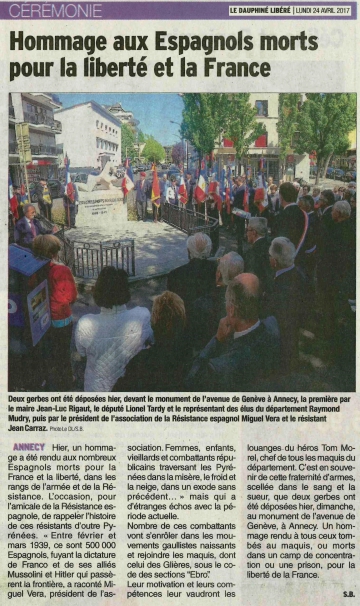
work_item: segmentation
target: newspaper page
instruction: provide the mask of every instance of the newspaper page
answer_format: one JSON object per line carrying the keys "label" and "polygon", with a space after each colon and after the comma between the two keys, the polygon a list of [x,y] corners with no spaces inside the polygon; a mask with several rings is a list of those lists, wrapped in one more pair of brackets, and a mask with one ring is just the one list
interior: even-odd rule
{"label": "newspaper page", "polygon": [[8,212],[2,220],[2,303],[8,299],[8,322],[1,322],[1,547],[1,604],[180,606],[193,603],[247,606],[336,606],[359,603],[359,520],[358,493],[359,406],[356,367],[356,151],[359,31],[356,2],[26,2],[0,2],[2,191],[8,191]]}

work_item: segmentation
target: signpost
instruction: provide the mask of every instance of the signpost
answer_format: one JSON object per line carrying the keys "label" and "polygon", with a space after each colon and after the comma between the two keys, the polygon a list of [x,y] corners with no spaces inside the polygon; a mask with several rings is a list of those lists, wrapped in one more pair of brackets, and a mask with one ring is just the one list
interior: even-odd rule
{"label": "signpost", "polygon": [[23,165],[24,175],[25,173],[26,188],[29,202],[31,201],[29,189],[28,176],[27,172],[26,165],[32,162],[31,146],[30,142],[29,123],[16,123],[15,128],[16,138],[18,146],[20,161]]}

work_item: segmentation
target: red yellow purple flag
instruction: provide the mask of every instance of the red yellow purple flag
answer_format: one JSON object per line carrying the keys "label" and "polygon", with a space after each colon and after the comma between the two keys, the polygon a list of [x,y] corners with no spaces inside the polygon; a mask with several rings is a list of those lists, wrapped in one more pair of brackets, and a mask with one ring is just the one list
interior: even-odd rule
{"label": "red yellow purple flag", "polygon": [[152,185],[151,202],[155,204],[155,206],[159,207],[160,205],[160,188],[159,183],[158,176],[155,164],[154,164],[152,169],[153,171],[153,181]]}

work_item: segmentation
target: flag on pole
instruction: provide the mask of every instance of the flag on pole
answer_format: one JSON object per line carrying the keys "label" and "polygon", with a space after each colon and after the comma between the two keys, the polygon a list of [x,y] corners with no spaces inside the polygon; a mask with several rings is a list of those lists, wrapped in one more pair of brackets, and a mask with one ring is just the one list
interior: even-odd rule
{"label": "flag on pole", "polygon": [[134,179],[131,165],[131,161],[130,158],[126,158],[125,165],[125,172],[133,183],[134,183]]}
{"label": "flag on pole", "polygon": [[224,166],[220,174],[220,186],[219,184],[220,191],[220,195],[223,201],[225,198],[225,184],[226,172]]}
{"label": "flag on pole", "polygon": [[153,175],[153,179],[151,197],[151,202],[155,204],[156,208],[160,206],[160,187],[159,183],[158,176],[155,164],[154,164],[152,169],[154,174]]}
{"label": "flag on pole", "polygon": [[184,179],[183,175],[181,175],[180,183],[178,193],[178,197],[181,203],[185,205],[188,201],[188,197]]}
{"label": "flag on pole", "polygon": [[122,187],[124,195],[125,197],[134,187],[134,182],[133,177],[130,160],[129,158],[126,158],[125,163],[125,173],[124,177],[122,181]]}
{"label": "flag on pole", "polygon": [[245,188],[243,202],[244,211],[249,212],[249,191],[248,184],[246,181],[245,186]]}
{"label": "flag on pole", "polygon": [[211,195],[215,203],[217,210],[221,210],[222,201],[221,197],[219,193],[219,184],[217,181],[213,181],[209,183],[208,194]]}
{"label": "flag on pole", "polygon": [[257,205],[261,213],[268,205],[267,194],[263,185],[263,179],[261,173],[259,173],[258,178],[258,185],[255,191],[254,201]]}
{"label": "flag on pole", "polygon": [[13,191],[13,186],[10,174],[9,172],[8,177],[8,193],[9,207],[14,219],[18,219],[19,218],[18,209],[18,201],[16,196]]}
{"label": "flag on pole", "polygon": [[64,163],[66,171],[65,179],[66,187],[65,191],[66,195],[72,203],[75,201],[75,195],[76,195],[74,186],[71,180],[71,177],[69,169],[70,165],[70,161],[66,153],[64,160]]}
{"label": "flag on pole", "polygon": [[122,181],[122,187],[124,195],[125,196],[134,188],[134,184],[132,180],[130,178],[126,172]]}
{"label": "flag on pole", "polygon": [[194,197],[197,203],[200,204],[205,201],[206,195],[206,185],[204,177],[200,174],[194,193]]}
{"label": "flag on pole", "polygon": [[28,197],[26,191],[25,186],[22,182],[20,189],[21,203],[23,205],[28,202]]}

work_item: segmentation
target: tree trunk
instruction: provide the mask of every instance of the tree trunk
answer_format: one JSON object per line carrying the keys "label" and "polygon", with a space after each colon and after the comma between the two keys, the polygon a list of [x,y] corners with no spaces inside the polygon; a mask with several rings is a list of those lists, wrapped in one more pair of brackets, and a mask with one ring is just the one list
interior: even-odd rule
{"label": "tree trunk", "polygon": [[333,154],[331,153],[326,157],[324,167],[324,178],[326,178],[326,172],[330,161]]}

